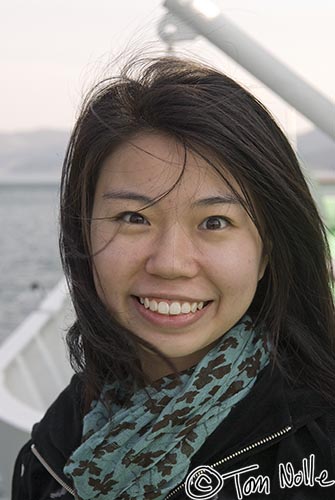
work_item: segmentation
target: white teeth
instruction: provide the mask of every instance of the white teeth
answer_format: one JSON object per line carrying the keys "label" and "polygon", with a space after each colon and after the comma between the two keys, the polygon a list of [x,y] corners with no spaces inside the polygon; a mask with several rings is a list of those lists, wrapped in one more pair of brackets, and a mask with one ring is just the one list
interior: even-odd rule
{"label": "white teeth", "polygon": [[153,301],[150,301],[149,308],[151,311],[156,312],[158,309],[158,304],[155,300],[151,300]]}
{"label": "white teeth", "polygon": [[191,309],[191,307],[189,303],[183,303],[181,307],[181,311],[183,314],[187,314],[190,313]]}
{"label": "white teeth", "polygon": [[142,305],[147,309],[149,309],[154,312],[165,315],[176,315],[194,313],[198,310],[201,310],[204,306],[204,301],[191,303],[187,302],[180,303],[175,301],[170,304],[164,301],[157,302],[156,300],[151,300],[146,297],[140,297],[139,300]]}
{"label": "white teeth", "polygon": [[170,306],[169,311],[170,315],[177,315],[181,313],[181,305],[177,302],[173,302]]}
{"label": "white teeth", "polygon": [[169,307],[168,303],[164,302],[159,302],[158,305],[158,311],[161,315],[162,314],[168,315],[169,313]]}

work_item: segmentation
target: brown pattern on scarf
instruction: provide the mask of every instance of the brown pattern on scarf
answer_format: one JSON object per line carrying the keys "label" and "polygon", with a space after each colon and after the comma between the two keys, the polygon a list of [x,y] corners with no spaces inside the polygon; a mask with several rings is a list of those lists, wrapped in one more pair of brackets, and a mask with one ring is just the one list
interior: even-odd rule
{"label": "brown pattern on scarf", "polygon": [[[172,374],[152,383],[149,387],[157,392],[156,399],[149,398],[143,402],[143,408],[155,418],[137,431],[139,438],[149,433],[154,433],[158,443],[161,435],[171,433],[171,443],[175,452],[162,448],[154,450],[148,449],[136,452],[133,448],[129,449],[121,459],[121,463],[126,467],[135,465],[143,469],[138,475],[139,480],[153,465],[163,478],[157,483],[155,488],[148,484],[143,484],[137,495],[148,500],[155,500],[161,497],[161,489],[168,484],[167,480],[177,462],[179,450],[185,458],[192,457],[197,450],[195,444],[198,437],[197,428],[204,415],[197,413],[197,405],[195,401],[200,391],[210,385],[207,396],[201,400],[201,408],[205,407],[222,389],[222,381],[232,368],[232,363],[227,361],[225,353],[226,349],[235,349],[239,346],[235,337],[222,338],[219,354],[215,358],[210,360],[206,366],[200,369],[193,381],[193,390],[186,391],[174,401],[180,407],[159,419],[162,410],[171,402],[171,396],[163,392],[175,389],[179,386],[179,378]],[[114,471],[107,473],[102,477],[98,477],[102,471],[98,466],[96,460],[112,453],[119,448],[118,444],[110,439],[127,430],[136,430],[136,422],[123,421],[108,431],[108,440],[104,439],[94,450],[92,460],[81,460],[71,474],[75,477],[82,476],[87,470],[90,475],[88,483],[97,494],[106,495],[112,491],[114,486],[118,484]],[[246,385],[245,376],[249,379],[254,379],[260,371],[262,358],[262,352],[260,347],[252,356],[246,357],[237,367],[242,379],[236,378],[216,400],[215,404],[219,413],[221,403],[238,393]],[[136,485],[134,485],[130,496],[125,490],[116,500],[135,500]],[[267,352],[266,335],[254,333],[253,344],[261,339],[262,345]],[[252,331],[254,325],[251,320],[244,323],[246,331]],[[116,396],[116,391],[106,391],[107,397]],[[129,400],[122,407],[122,409],[133,407]],[[89,431],[84,437],[86,441],[95,432]],[[178,434],[172,431],[175,427],[179,430]]]}

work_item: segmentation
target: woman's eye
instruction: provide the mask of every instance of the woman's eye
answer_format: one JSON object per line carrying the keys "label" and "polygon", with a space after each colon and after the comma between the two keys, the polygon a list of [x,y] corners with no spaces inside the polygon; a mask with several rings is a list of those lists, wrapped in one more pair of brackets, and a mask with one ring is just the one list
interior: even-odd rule
{"label": "woman's eye", "polygon": [[118,217],[118,220],[122,220],[124,222],[131,224],[148,224],[148,223],[144,217],[140,214],[136,212],[125,212]]}
{"label": "woman's eye", "polygon": [[226,228],[229,224],[228,220],[225,217],[221,216],[213,216],[206,218],[200,225],[201,230],[202,229],[213,230],[218,230]]}

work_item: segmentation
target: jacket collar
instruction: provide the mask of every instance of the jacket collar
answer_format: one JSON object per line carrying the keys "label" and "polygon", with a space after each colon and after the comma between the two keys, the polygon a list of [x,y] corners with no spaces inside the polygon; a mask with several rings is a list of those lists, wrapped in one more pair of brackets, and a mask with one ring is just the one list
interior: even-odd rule
{"label": "jacket collar", "polygon": [[325,412],[329,405],[323,400],[319,394],[308,388],[286,382],[278,366],[269,363],[260,373],[254,386],[245,398],[234,407],[226,418],[210,436],[194,456],[191,463],[192,468],[205,464],[214,463],[221,459],[223,455],[230,455],[241,449],[279,432],[290,426],[293,432],[317,416]]}
{"label": "jacket collar", "polygon": [[63,468],[66,462],[74,450],[80,445],[82,436],[83,404],[83,385],[78,375],[74,375],[71,380],[70,384],[65,388],[48,410],[42,420],[33,427],[32,436],[32,441],[38,452],[48,464],[53,471],[65,482],[70,482],[63,472]]}
{"label": "jacket collar", "polygon": [[[290,425],[294,431],[327,409],[327,405],[318,394],[305,387],[291,386],[286,383],[279,368],[269,363],[260,373],[255,384],[247,396],[234,407],[225,419],[206,441],[194,456],[191,462],[192,468],[208,463],[213,463],[222,458],[222,454],[230,454]],[[35,425],[32,434],[33,442],[39,452],[62,479],[69,481],[63,473],[63,467],[72,453],[81,443],[83,414],[82,407],[82,399],[83,385],[76,374],[72,379],[70,384],[61,394],[49,409],[40,423]]]}

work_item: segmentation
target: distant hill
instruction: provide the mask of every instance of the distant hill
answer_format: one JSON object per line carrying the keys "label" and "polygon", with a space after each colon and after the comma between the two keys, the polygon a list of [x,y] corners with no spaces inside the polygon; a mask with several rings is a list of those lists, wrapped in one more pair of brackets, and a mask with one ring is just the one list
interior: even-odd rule
{"label": "distant hill", "polygon": [[70,135],[68,131],[60,130],[46,130],[48,129],[28,132],[10,133],[0,133],[0,182],[27,182],[31,183],[38,182],[59,182],[60,178],[61,170],[68,140]]}
{"label": "distant hill", "polygon": [[[17,182],[60,182],[61,168],[70,134],[67,130],[49,130],[45,129],[28,132],[12,133],[0,133],[0,183]],[[320,171],[335,172],[335,143],[321,132],[315,129],[298,137],[297,144],[300,158],[305,166],[316,173]]]}

